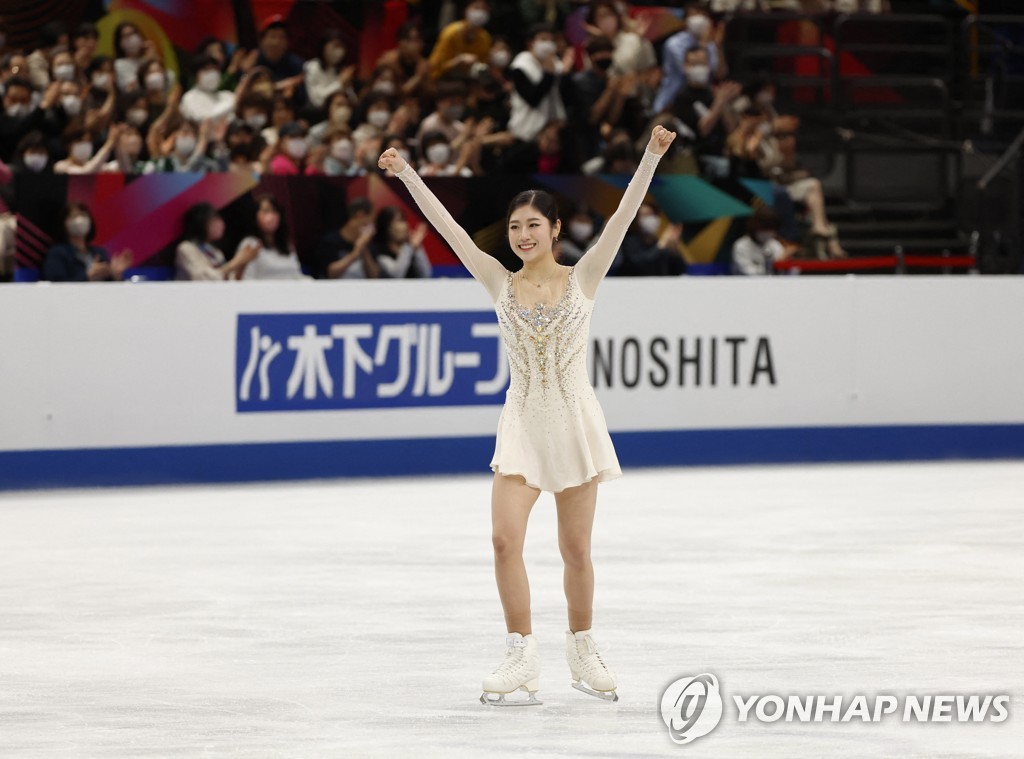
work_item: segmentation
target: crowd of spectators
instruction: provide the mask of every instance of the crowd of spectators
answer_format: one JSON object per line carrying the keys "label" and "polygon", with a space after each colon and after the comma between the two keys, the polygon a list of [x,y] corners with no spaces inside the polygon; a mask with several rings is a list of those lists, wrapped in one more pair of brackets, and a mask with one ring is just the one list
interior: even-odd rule
{"label": "crowd of spectators", "polygon": [[[129,20],[115,27],[112,57],[97,54],[98,28],[86,22],[69,32],[56,22],[43,27],[33,50],[9,49],[0,30],[0,165],[4,171],[44,174],[227,172],[286,175],[357,176],[376,171],[377,156],[393,146],[425,176],[480,176],[507,173],[632,173],[652,127],[659,123],[680,133],[671,151],[694,154],[701,172],[711,176],[741,173],[769,178],[807,212],[812,233],[825,242],[823,255],[843,256],[825,214],[820,182],[799,169],[793,138],[800,122],[774,111],[771,81],[730,82],[719,11],[822,5],[824,1],[722,0],[684,2],[685,26],[656,49],[645,35],[646,20],[629,15],[629,3],[613,0],[538,3],[534,21],[519,35],[503,35],[488,0],[463,0],[458,18],[441,26],[429,50],[417,18],[401,25],[393,45],[366,77],[357,76],[356,54],[336,30],[325,29],[315,56],[303,61],[292,49],[286,19],[275,15],[261,25],[256,49],[233,48],[218,38],[203,40],[178,76],[166,66],[155,41]],[[189,218],[190,236],[177,264],[180,276],[193,278],[301,275],[289,248],[277,199],[263,197],[253,233],[230,259],[216,248],[217,215],[209,210]],[[430,271],[425,255],[411,255],[371,218],[359,227],[346,225],[335,244],[345,255],[316,268],[313,276],[394,276],[396,271]],[[68,231],[61,253],[48,256],[43,277],[117,278],[118,258],[80,265],[90,236]],[[586,40],[576,46],[567,40],[566,19],[584,4]],[[67,223],[79,230],[88,209],[68,209]],[[686,265],[660,263],[638,268],[679,274]],[[394,259],[383,266],[366,250],[391,251]],[[578,255],[583,241],[566,240],[564,257]],[[865,10],[884,10],[887,2],[852,2]],[[671,245],[657,229],[643,238]],[[412,250],[422,238],[418,231],[408,235]]]}

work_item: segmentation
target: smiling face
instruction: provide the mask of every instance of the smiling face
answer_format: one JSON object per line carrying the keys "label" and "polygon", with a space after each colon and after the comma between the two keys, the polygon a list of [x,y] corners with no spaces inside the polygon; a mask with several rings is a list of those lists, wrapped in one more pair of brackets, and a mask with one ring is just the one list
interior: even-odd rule
{"label": "smiling face", "polygon": [[538,208],[532,206],[521,206],[513,211],[509,219],[508,236],[510,247],[524,263],[533,262],[552,255],[553,240],[560,233],[561,221],[556,221],[554,227]]}

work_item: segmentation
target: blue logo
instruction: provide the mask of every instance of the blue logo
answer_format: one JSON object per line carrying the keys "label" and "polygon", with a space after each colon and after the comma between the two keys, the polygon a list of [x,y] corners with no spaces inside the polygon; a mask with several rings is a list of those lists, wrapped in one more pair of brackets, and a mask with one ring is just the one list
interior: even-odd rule
{"label": "blue logo", "polygon": [[509,365],[494,312],[372,312],[327,314],[240,314],[237,319],[235,396],[237,412],[258,412],[430,406],[492,405],[503,402],[509,379]]}

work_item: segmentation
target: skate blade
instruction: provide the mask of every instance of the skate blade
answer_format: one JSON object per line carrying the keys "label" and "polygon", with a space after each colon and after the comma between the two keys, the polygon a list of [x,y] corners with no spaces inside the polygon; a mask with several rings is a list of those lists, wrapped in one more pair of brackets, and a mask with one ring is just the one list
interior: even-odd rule
{"label": "skate blade", "polygon": [[[507,700],[505,696],[510,694],[487,692],[485,691],[480,697],[480,702],[487,705],[508,707],[517,706],[542,705],[544,703],[536,698],[536,692],[528,692],[530,698],[526,699]],[[495,695],[497,698],[490,698]]]}
{"label": "skate blade", "polygon": [[572,682],[571,685],[578,690],[597,697],[603,700],[615,702],[619,700],[616,690],[608,691],[597,691],[589,688],[577,682]]}

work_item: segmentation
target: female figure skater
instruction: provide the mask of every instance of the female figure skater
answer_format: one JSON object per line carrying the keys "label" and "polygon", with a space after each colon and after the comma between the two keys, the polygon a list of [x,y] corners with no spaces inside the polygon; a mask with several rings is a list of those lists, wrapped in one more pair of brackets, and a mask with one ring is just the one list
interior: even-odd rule
{"label": "female figure skater", "polygon": [[[570,626],[566,634],[566,655],[575,688],[607,700],[617,700],[616,677],[601,658],[591,633],[594,580],[590,549],[598,483],[622,476],[601,408],[585,371],[590,320],[597,292],[645,195],[658,163],[677,134],[657,125],[637,170],[598,239],[573,267],[557,264],[551,248],[562,228],[554,198],[542,189],[522,192],[511,201],[506,222],[509,245],[524,264],[515,274],[477,246],[394,147],[382,152],[378,166],[401,179],[429,221],[436,227],[474,277],[484,285],[493,300],[510,364],[510,384],[499,420],[495,452],[490,465],[495,474],[492,489],[492,536],[497,584],[507,626],[505,660],[483,682],[482,702],[497,705],[538,704],[539,654],[531,627],[529,586],[522,554],[529,514],[542,489],[554,493]],[[507,701],[505,695],[522,688],[530,694],[527,700]]]}

